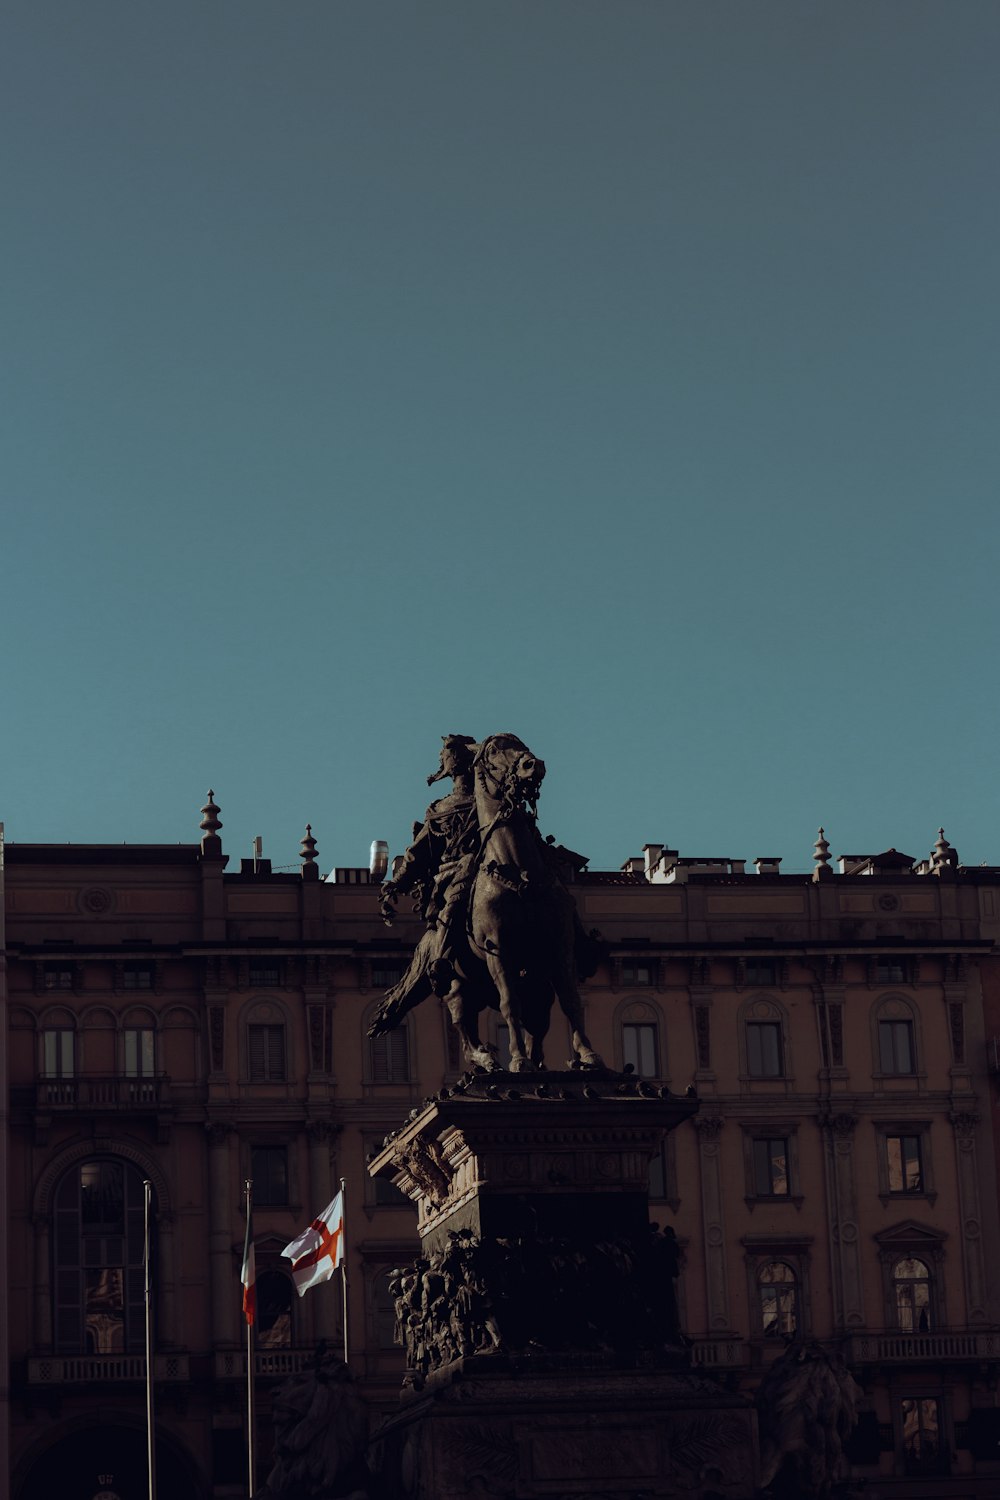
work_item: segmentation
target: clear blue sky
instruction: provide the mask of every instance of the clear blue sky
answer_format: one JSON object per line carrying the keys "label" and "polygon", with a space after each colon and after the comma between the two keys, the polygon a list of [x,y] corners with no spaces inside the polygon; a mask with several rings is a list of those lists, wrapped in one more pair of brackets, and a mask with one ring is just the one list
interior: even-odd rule
{"label": "clear blue sky", "polygon": [[965,862],[1000,862],[997,790],[1000,7],[995,0],[720,1],[716,0],[12,0],[2,34],[0,347],[4,616],[0,812],[14,841],[188,841],[209,784],[221,805],[226,847],[238,857],[258,832],[276,864],[294,862],[303,824],[312,821],[323,865],[364,863],[373,836],[399,850],[424,803],[442,732],[516,731],[548,762],[541,827],[611,867],[652,839],[694,854],[784,856],[786,869],[807,868],[818,822],[837,853],[895,847],[925,855],[941,822]]}

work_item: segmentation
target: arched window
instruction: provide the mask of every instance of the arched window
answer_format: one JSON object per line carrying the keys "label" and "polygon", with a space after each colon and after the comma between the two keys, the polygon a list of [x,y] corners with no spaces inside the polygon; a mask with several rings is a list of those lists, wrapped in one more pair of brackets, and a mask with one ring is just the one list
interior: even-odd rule
{"label": "arched window", "polygon": [[929,1331],[932,1326],[932,1281],[930,1269],[924,1261],[915,1257],[904,1257],[894,1264],[892,1274],[897,1327],[902,1331],[914,1333]]}
{"label": "arched window", "polygon": [[652,1003],[634,1001],[625,1003],[619,1013],[621,1056],[621,1065],[641,1078],[662,1078],[664,1064],[661,1052],[660,1012]]}
{"label": "arched window", "polygon": [[69,1011],[53,1011],[46,1014],[40,1034],[39,1072],[43,1083],[41,1093],[47,1103],[73,1103],[75,1099],[77,1059],[75,1020]]}
{"label": "arched window", "polygon": [[798,1284],[796,1275],[792,1267],[783,1261],[770,1261],[758,1267],[757,1280],[762,1329],[765,1338],[788,1338],[794,1335],[798,1326]]}
{"label": "arched window", "polygon": [[144,1345],[144,1184],[138,1169],[121,1160],[96,1157],[73,1166],[60,1181],[54,1198],[54,1326],[56,1350],[61,1353],[102,1355],[141,1351]]}
{"label": "arched window", "polygon": [[918,1072],[918,1049],[919,1043],[917,1019],[913,1008],[905,997],[898,995],[889,995],[879,998],[872,1010],[873,1039],[873,1073],[877,1076],[915,1076]]}
{"label": "arched window", "polygon": [[262,1349],[286,1349],[292,1347],[292,1309],[294,1304],[293,1287],[288,1277],[277,1271],[264,1271],[257,1279],[257,1313],[255,1330],[257,1346]]}
{"label": "arched window", "polygon": [[369,1057],[371,1081],[375,1083],[404,1083],[409,1081],[409,1051],[407,1026],[403,1026],[371,1040]]}

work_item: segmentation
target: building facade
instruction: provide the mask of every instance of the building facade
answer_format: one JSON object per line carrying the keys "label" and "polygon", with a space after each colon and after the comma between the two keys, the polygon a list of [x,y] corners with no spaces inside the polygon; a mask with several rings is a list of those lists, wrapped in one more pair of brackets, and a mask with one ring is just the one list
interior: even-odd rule
{"label": "building facade", "polygon": [[[347,1182],[348,1330],[352,1364],[375,1411],[395,1406],[401,1373],[387,1275],[417,1248],[412,1210],[391,1184],[367,1177],[367,1153],[462,1065],[437,1004],[419,1006],[399,1032],[369,1042],[369,1015],[405,965],[420,928],[406,915],[387,930],[366,870],[340,870],[324,881],[308,830],[298,872],[274,871],[264,859],[229,867],[211,794],[198,843],[176,846],[7,845],[4,873],[5,1153],[6,1351],[11,1499],[141,1494],[145,1461],[142,1260],[143,1182],[154,1184],[157,1436],[166,1484],[199,1500],[245,1494],[244,1349],[239,1287],[245,1178],[254,1182],[259,1319],[256,1359],[262,1458],[266,1463],[269,1391],[324,1339],[343,1336],[338,1282],[296,1298],[279,1252]],[[748,1393],[789,1337],[813,1337],[845,1354],[865,1395],[851,1460],[872,1495],[988,1496],[1000,1489],[998,1162],[988,1044],[1000,1031],[1000,869],[964,869],[942,836],[925,862],[902,855],[846,856],[835,869],[821,838],[812,874],[781,875],[779,861],[691,860],[655,844],[618,872],[579,872],[573,888],[585,927],[601,930],[609,956],[585,988],[589,1037],[610,1065],[698,1090],[700,1113],[667,1141],[650,1171],[652,1217],[672,1221],[685,1251],[679,1301],[697,1365]],[[555,1017],[546,1056],[558,1068],[570,1057],[562,1020]]]}

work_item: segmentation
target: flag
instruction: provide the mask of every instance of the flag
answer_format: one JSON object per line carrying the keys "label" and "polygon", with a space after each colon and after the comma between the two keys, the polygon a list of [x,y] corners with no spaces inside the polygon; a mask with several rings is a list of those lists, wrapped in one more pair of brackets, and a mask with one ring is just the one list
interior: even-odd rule
{"label": "flag", "polygon": [[255,1322],[256,1304],[256,1284],[255,1254],[253,1240],[252,1211],[248,1207],[244,1250],[241,1274],[243,1289],[242,1306],[247,1325],[251,1325]]}
{"label": "flag", "polygon": [[301,1297],[310,1287],[329,1280],[344,1258],[344,1191],[340,1191],[318,1217],[313,1220],[310,1226],[280,1253],[292,1261],[291,1272],[297,1292]]}

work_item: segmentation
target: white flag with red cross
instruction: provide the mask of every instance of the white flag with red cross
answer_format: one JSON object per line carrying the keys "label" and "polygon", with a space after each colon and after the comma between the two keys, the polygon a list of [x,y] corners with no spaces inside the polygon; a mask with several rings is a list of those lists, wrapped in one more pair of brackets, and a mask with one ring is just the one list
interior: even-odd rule
{"label": "white flag with red cross", "polygon": [[281,1252],[282,1256],[291,1260],[291,1273],[297,1292],[301,1296],[313,1286],[329,1280],[344,1258],[344,1191],[340,1191],[319,1216],[312,1221],[311,1225]]}

